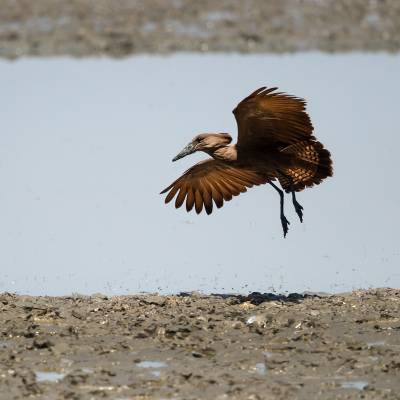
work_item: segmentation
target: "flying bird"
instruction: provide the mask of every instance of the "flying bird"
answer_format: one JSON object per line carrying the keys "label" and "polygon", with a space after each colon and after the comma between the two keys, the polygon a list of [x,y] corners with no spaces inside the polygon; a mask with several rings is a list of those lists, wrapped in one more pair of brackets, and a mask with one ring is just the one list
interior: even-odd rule
{"label": "flying bird", "polygon": [[[277,88],[261,87],[242,100],[233,111],[238,127],[238,139],[236,144],[231,145],[232,137],[227,133],[202,133],[196,136],[172,161],[178,160],[197,151],[203,151],[212,157],[195,164],[160,193],[167,193],[164,203],[168,203],[177,195],[174,207],[179,208],[185,202],[188,213],[194,207],[198,215],[204,209],[208,215],[213,212],[213,202],[217,208],[222,207],[224,203],[255,185],[270,184],[280,195],[280,217],[284,238],[288,231],[289,222],[284,214],[284,191],[291,194],[294,207],[299,219],[303,223],[303,208],[297,201],[295,193],[312,186],[319,184],[333,173],[330,152],[313,136],[313,126],[307,113],[305,100],[282,92],[276,92]],[[276,185],[277,180],[282,188]]]}

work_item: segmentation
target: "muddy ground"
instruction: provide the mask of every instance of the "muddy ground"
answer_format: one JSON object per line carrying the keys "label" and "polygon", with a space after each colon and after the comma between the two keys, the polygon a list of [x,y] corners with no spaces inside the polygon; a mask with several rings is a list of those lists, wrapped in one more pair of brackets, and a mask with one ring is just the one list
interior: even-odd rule
{"label": "muddy ground", "polygon": [[205,0],[148,0],[144,1],[126,0],[111,1],[107,0],[0,0],[0,57],[13,58],[30,55],[47,56],[63,55],[80,56],[94,55],[123,56],[135,53],[167,53],[178,51],[288,52],[309,50],[338,51],[360,50],[365,51],[398,51],[400,47],[400,0],[227,0],[223,1]]}
{"label": "muddy ground", "polygon": [[145,295],[113,297],[102,296],[38,297],[20,296],[7,293],[0,295],[0,399],[38,398],[46,399],[265,399],[400,399],[400,290],[379,289],[332,296],[253,294],[247,296],[184,294],[176,296]]}

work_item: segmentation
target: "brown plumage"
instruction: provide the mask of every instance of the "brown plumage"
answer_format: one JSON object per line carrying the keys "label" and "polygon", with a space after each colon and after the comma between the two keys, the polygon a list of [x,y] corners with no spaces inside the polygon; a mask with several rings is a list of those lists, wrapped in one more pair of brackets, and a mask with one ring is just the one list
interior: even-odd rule
{"label": "brown plumage", "polygon": [[284,235],[286,236],[289,222],[283,213],[284,193],[272,182],[277,179],[284,190],[291,193],[295,209],[302,223],[303,208],[296,200],[295,193],[319,183],[328,176],[332,176],[332,163],[329,152],[313,135],[313,127],[305,108],[306,104],[305,100],[283,93],[276,92],[276,88],[262,87],[241,101],[233,111],[238,127],[238,142],[234,145],[229,145],[233,138],[227,133],[213,133],[197,135],[172,161],[177,160],[196,151],[203,151],[213,157],[198,163],[189,169],[184,174],[160,193],[168,193],[164,202],[169,203],[176,195],[175,205],[177,209],[185,203],[187,211],[195,209],[198,214],[204,209],[208,215],[212,213],[213,203],[219,208],[225,203],[253,186],[268,183],[276,189],[280,196],[280,214]]}

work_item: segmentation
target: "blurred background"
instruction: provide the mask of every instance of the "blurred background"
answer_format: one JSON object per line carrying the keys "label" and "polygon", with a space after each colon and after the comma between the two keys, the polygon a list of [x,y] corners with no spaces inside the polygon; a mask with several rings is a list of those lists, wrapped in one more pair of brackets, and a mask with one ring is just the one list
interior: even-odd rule
{"label": "blurred background", "polygon": [[[400,143],[397,119],[400,85],[400,1],[378,0],[186,1],[180,0],[156,1],[47,0],[25,1],[0,0],[0,183],[0,290],[28,294],[52,294],[89,293],[122,294],[145,292],[175,293],[180,291],[225,292],[342,292],[355,288],[400,287],[400,252],[398,228],[400,221],[397,150]],[[332,152],[335,175],[317,187],[299,193],[298,199],[305,209],[304,224],[300,224],[289,200],[285,212],[291,223],[288,237],[283,240],[279,217],[279,196],[268,185],[251,189],[209,216],[197,215],[164,204],[159,192],[204,155],[197,154],[172,164],[170,159],[199,132],[230,132],[236,139],[236,124],[231,111],[242,98],[264,84],[306,98],[317,138]]]}
{"label": "blurred background", "polygon": [[62,55],[88,57],[94,55],[119,56],[141,53],[173,53],[179,51],[205,52],[276,53],[316,50],[331,52],[366,51],[398,51],[400,44],[400,2],[396,0],[234,0],[215,1],[211,0],[196,1],[192,0],[67,0],[0,0],[0,25],[1,56],[8,58],[27,56],[58,56]]}

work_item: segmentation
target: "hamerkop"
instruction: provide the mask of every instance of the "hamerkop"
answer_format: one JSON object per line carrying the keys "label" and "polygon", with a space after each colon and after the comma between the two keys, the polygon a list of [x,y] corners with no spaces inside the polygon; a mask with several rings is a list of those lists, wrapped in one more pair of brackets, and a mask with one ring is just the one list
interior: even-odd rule
{"label": "hamerkop", "polygon": [[226,133],[203,133],[196,136],[173,160],[174,161],[197,151],[203,151],[212,157],[196,164],[160,193],[168,192],[164,203],[170,202],[178,193],[175,203],[176,208],[181,207],[186,198],[186,209],[189,213],[194,206],[198,215],[204,207],[207,214],[211,214],[213,209],[213,201],[218,208],[222,207],[224,202],[256,185],[268,183],[280,194],[280,216],[284,237],[287,235],[289,222],[284,215],[284,192],[272,182],[277,180],[285,191],[292,194],[292,201],[301,223],[303,219],[303,207],[297,202],[295,193],[322,182],[325,178],[332,175],[332,163],[329,152],[313,135],[313,127],[310,119],[305,110],[306,103],[303,99],[283,93],[276,92],[277,88],[261,87],[242,100],[233,111],[238,127],[238,142],[231,146],[232,137]]}

